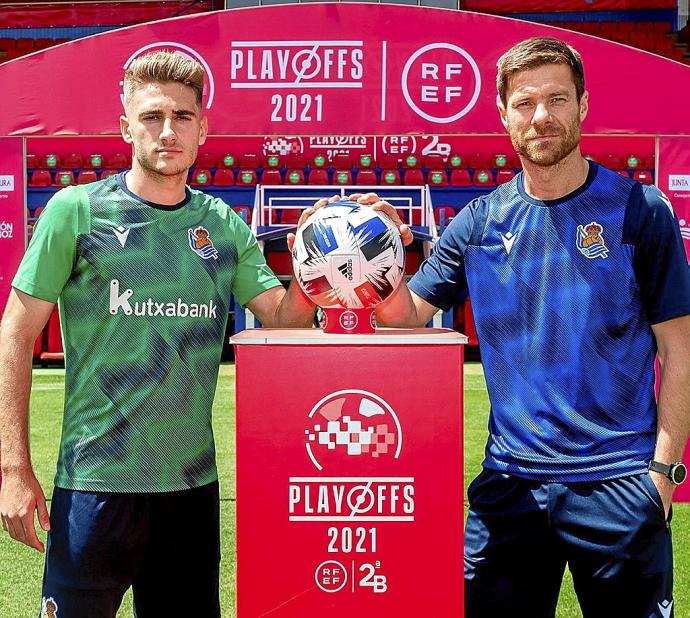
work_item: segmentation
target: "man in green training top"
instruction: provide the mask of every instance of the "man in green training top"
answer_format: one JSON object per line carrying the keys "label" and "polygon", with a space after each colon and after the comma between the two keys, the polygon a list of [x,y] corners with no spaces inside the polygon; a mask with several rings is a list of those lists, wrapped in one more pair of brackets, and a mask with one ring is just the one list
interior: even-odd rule
{"label": "man in green training top", "polygon": [[[176,616],[220,617],[218,582],[220,553],[218,487],[211,414],[231,294],[266,326],[310,326],[315,308],[293,285],[287,292],[271,272],[250,230],[223,201],[186,187],[187,173],[207,135],[207,120],[202,115],[203,68],[196,62],[172,53],[158,52],[135,59],[124,76],[125,116],[121,117],[121,135],[133,148],[132,170],[102,181],[60,190],[50,201],[36,226],[31,243],[15,278],[0,331],[0,433],[2,476],[0,506],[3,528],[15,539],[44,552],[35,530],[35,513],[48,538],[41,611],[71,618],[115,616],[125,591],[132,585],[137,617],[159,616],[163,602],[173,598]],[[29,451],[28,420],[32,348],[57,301],[60,307],[66,361],[64,422],[50,518],[43,492],[33,472]]]}

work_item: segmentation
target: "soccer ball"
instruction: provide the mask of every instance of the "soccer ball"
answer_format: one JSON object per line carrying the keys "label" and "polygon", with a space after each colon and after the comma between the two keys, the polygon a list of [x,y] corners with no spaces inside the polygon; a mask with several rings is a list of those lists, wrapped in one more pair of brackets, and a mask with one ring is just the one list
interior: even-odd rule
{"label": "soccer ball", "polygon": [[322,307],[371,308],[388,297],[397,288],[404,274],[405,252],[399,230],[386,215],[370,208],[350,201],[338,201],[319,208],[297,232],[292,254],[294,272],[301,287],[314,303]]}

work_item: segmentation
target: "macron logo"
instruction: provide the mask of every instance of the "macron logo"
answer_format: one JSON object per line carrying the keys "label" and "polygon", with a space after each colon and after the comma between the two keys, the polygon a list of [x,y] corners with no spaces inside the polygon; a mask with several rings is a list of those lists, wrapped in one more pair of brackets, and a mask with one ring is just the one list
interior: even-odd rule
{"label": "macron logo", "polygon": [[111,315],[117,315],[120,310],[127,316],[134,315],[139,317],[143,316],[148,317],[197,317],[217,319],[217,304],[212,300],[205,304],[187,303],[180,298],[173,302],[158,302],[150,298],[143,302],[128,302],[133,294],[133,289],[126,289],[121,295],[120,290],[120,283],[117,279],[113,279],[110,284],[110,293],[109,310]]}
{"label": "macron logo", "polygon": [[517,235],[514,235],[510,232],[505,233],[507,234],[500,233],[501,238],[505,249],[507,254],[509,255],[511,251]]}
{"label": "macron logo", "polygon": [[673,599],[669,600],[665,600],[658,604],[659,609],[663,618],[670,618],[673,606]]}

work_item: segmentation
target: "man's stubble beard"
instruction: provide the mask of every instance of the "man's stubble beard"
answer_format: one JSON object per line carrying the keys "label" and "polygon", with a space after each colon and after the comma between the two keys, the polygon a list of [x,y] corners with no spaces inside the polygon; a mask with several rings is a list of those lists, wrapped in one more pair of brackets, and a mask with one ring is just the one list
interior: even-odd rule
{"label": "man's stubble beard", "polygon": [[[518,134],[514,131],[509,130],[512,143],[517,154],[525,158],[536,165],[543,167],[550,167],[557,164],[573,152],[579,146],[581,135],[581,126],[576,118],[569,126],[564,129],[557,125],[553,125],[536,131],[531,129],[527,137]],[[540,148],[535,144],[528,139],[542,135],[548,135],[558,133],[560,141],[546,149]]]}

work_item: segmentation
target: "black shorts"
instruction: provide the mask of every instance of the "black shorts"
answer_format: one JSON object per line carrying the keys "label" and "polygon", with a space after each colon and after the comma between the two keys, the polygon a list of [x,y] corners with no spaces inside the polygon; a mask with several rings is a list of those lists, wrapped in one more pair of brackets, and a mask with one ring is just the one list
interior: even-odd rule
{"label": "black shorts", "polygon": [[114,618],[126,590],[132,585],[136,618],[150,618],[164,615],[191,616],[198,618],[216,618],[220,616],[219,585],[220,543],[218,482],[206,486],[178,492],[154,494],[131,494],[75,491],[55,488],[51,506],[51,530],[48,536],[41,615],[71,618]]}

